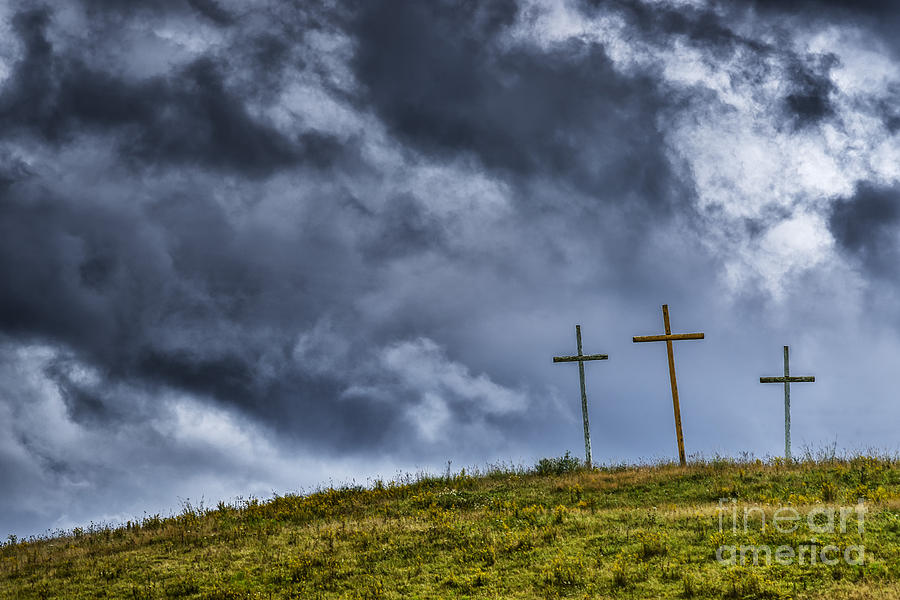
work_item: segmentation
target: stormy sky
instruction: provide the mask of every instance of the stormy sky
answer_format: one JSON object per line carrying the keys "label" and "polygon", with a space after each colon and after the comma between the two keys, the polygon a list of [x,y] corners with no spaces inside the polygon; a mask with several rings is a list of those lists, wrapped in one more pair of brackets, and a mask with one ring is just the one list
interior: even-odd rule
{"label": "stormy sky", "polygon": [[817,383],[793,386],[794,454],[828,448],[897,452],[900,409],[894,378],[900,359],[900,10],[890,1],[497,0],[457,1],[70,0],[53,2],[7,0],[0,7],[0,534],[27,535],[94,522],[114,522],[177,509],[180,503],[305,491],[326,485],[504,461],[531,465],[538,457],[583,452],[577,368],[550,358],[575,352],[574,324],[582,324],[585,353],[609,353],[610,360],[586,364],[595,460],[608,463],[677,457],[664,344],[632,344],[631,336],[662,333],[661,303],[669,303],[675,332],[703,331],[707,339],[675,344],[687,454],[779,456],[783,446],[782,390],[757,378],[781,373],[782,345],[791,345],[793,374],[817,376]]}

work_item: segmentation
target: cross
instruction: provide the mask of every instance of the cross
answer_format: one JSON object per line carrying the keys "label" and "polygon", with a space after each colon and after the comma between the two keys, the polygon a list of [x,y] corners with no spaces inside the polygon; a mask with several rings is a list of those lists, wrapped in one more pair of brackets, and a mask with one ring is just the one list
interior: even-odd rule
{"label": "cross", "polygon": [[789,346],[784,346],[784,377],[760,377],[760,383],[784,383],[784,389],[785,430],[785,459],[791,461],[790,415],[790,383],[809,382],[815,382],[815,376],[794,377],[790,376],[789,363]]}
{"label": "cross", "polygon": [[582,346],[581,329],[580,325],[576,325],[577,355],[571,356],[561,356],[553,357],[553,363],[564,362],[578,362],[579,370],[584,432],[586,465],[589,469],[592,464],[592,459],[590,434],[584,372],[584,361],[597,360],[605,360],[609,358],[607,354],[582,355]]}
{"label": "cross", "polygon": [[685,467],[686,462],[679,404],[674,361],[673,341],[703,339],[705,333],[672,334],[671,330],[667,303],[662,306],[665,335],[641,336],[633,336],[633,342],[647,342],[666,341],[670,381],[673,403],[680,464]]}

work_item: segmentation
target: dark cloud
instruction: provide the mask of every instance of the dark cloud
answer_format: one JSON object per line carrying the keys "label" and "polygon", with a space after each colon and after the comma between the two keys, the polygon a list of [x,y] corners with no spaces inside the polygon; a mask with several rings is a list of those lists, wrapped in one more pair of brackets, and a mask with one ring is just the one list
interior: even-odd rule
{"label": "dark cloud", "polygon": [[780,58],[785,65],[785,82],[789,89],[784,98],[784,110],[788,119],[796,129],[814,125],[835,114],[829,96],[836,89],[830,78],[830,71],[838,61],[833,54],[803,56],[796,53],[789,45],[790,34],[780,29],[775,29],[776,42],[763,42],[737,32],[729,23],[743,22],[735,17],[734,8],[716,10],[714,6],[677,7],[664,4],[651,6],[637,0],[620,0],[616,2],[583,2],[581,8],[590,15],[615,10],[648,39],[674,48],[676,41],[681,40],[694,47],[701,49],[712,59],[726,61],[733,59],[736,52],[743,51],[745,55],[742,75],[750,83],[759,84],[763,75],[771,74],[766,61],[774,57]]}
{"label": "dark cloud", "polygon": [[854,26],[864,31],[876,41],[895,53],[900,52],[900,44],[896,35],[896,30],[900,20],[900,13],[895,2],[888,0],[865,0],[855,1],[833,0],[743,0],[739,2],[717,2],[718,6],[724,11],[731,13],[734,9],[742,10],[747,6],[761,19],[774,19],[776,28],[786,30],[788,39],[792,29],[807,27],[819,23],[825,23],[837,26]]}
{"label": "dark cloud", "polygon": [[189,14],[194,11],[209,19],[220,23],[229,20],[229,13],[221,7],[220,3],[215,0],[165,0],[124,2],[120,0],[81,0],[81,3],[92,17],[102,18],[112,13],[118,16],[125,16],[130,17],[151,15],[155,16],[168,14],[181,15]]}
{"label": "dark cloud", "polygon": [[[625,37],[607,43],[583,34],[547,41],[526,33],[541,15],[514,2],[354,2],[327,7],[275,2],[244,12],[212,0],[137,3],[86,0],[65,10],[27,9],[12,17],[5,78],[0,85],[0,415],[0,484],[14,482],[0,504],[1,528],[37,523],[71,504],[90,519],[99,494],[128,496],[148,510],[148,484],[130,473],[148,471],[157,476],[152,502],[166,503],[192,478],[229,482],[236,494],[247,481],[316,483],[330,476],[309,466],[355,459],[367,475],[378,460],[411,467],[556,453],[580,445],[576,377],[549,362],[553,354],[573,351],[572,325],[578,321],[615,368],[591,370],[590,395],[597,391],[598,452],[629,458],[670,451],[671,412],[647,409],[667,394],[663,355],[648,372],[649,348],[632,349],[629,336],[659,330],[659,302],[670,302],[679,327],[709,327],[709,343],[679,352],[679,368],[706,373],[702,388],[685,379],[685,420],[711,425],[690,433],[698,448],[743,441],[713,385],[737,378],[769,325],[757,314],[767,295],[730,270],[732,289],[719,280],[743,239],[757,244],[796,212],[782,204],[762,216],[713,199],[720,208],[697,208],[704,165],[686,159],[682,146],[724,143],[720,138],[687,139],[680,130],[705,124],[720,112],[742,117],[711,85],[672,82],[662,58],[689,47],[703,66],[726,72],[735,94],[778,84],[756,119],[772,118],[782,136],[840,117],[832,75],[840,53],[808,56],[780,43],[787,34],[765,10],[674,7],[626,0],[581,6],[582,15],[620,17]],[[836,204],[829,227],[847,254],[886,270],[896,223],[890,189],[862,186],[856,197]],[[752,333],[731,331],[742,345],[723,349],[736,305]],[[51,499],[33,513],[4,511],[38,495]],[[624,61],[616,44],[647,50],[646,60]],[[798,310],[782,317],[799,327],[813,318]],[[290,456],[277,477],[259,469]],[[888,119],[890,102],[866,104]],[[728,210],[743,215],[729,231]]]}
{"label": "dark cloud", "polygon": [[107,18],[112,14],[118,17],[157,16],[172,14],[183,17],[190,16],[192,12],[213,23],[220,26],[229,26],[235,22],[235,15],[230,11],[222,7],[221,3],[216,0],[160,0],[146,1],[138,0],[133,2],[118,0],[81,0],[81,3],[92,17],[101,19]]}
{"label": "dark cloud", "polygon": [[378,262],[395,257],[400,257],[423,252],[442,245],[447,234],[436,217],[427,213],[416,200],[407,194],[390,198],[382,211],[377,215],[372,215],[375,226],[360,245],[365,248],[365,254],[368,260]]}
{"label": "dark cloud", "polygon": [[764,9],[780,12],[789,12],[804,13],[810,15],[821,14],[822,9],[847,14],[860,14],[876,16],[896,16],[896,4],[889,0],[863,0],[848,2],[841,0],[749,0],[748,3]]}
{"label": "dark cloud", "polygon": [[[120,425],[133,419],[136,415],[126,415],[119,412],[125,407],[103,393],[103,389],[97,389],[97,382],[84,381],[83,373],[79,373],[79,364],[63,354],[48,363],[44,371],[50,381],[55,384],[65,405],[68,415],[73,422],[94,428]],[[64,459],[57,458],[61,465],[65,464]],[[129,406],[127,410],[135,410],[134,406]]]}
{"label": "dark cloud", "polygon": [[402,11],[390,10],[376,3],[366,3],[352,29],[359,45],[354,64],[356,75],[367,91],[365,97],[397,136],[429,154],[448,157],[473,153],[489,168],[517,176],[559,176],[588,194],[612,195],[641,187],[641,196],[650,202],[664,203],[670,199],[658,185],[665,180],[666,163],[658,150],[662,144],[656,124],[661,93],[647,72],[624,76],[614,69],[602,45],[573,41],[547,52],[532,48],[501,48],[500,36],[516,15],[514,3],[467,4],[463,10],[448,5],[437,10],[411,2]]}
{"label": "dark cloud", "polygon": [[220,25],[231,25],[234,21],[234,16],[230,13],[222,8],[215,0],[188,0],[189,5],[210,20]]}
{"label": "dark cloud", "polygon": [[[179,339],[197,332],[202,337],[233,328],[253,328],[278,315],[255,315],[268,286],[251,249],[256,245],[253,239],[241,240],[215,205],[198,197],[163,200],[146,212],[94,204],[82,198],[67,199],[51,193],[40,199],[33,187],[14,188],[4,199],[2,272],[9,285],[0,296],[0,322],[6,332],[59,342],[100,368],[106,375],[180,388],[242,406],[253,407],[261,392],[253,388],[255,360],[264,349],[246,343],[186,350],[178,347]],[[40,235],[44,241],[38,249],[28,242]],[[145,225],[137,231],[134,219],[145,218]],[[162,232],[164,246],[156,245]]]}
{"label": "dark cloud", "polygon": [[900,97],[900,89],[889,89],[889,97],[881,99],[876,103],[875,111],[884,124],[885,128],[892,134],[896,134],[900,129],[900,107],[895,99]]}
{"label": "dark cloud", "polygon": [[229,355],[216,358],[204,355],[202,348],[192,352],[187,350],[164,353],[151,350],[139,358],[135,371],[142,377],[159,380],[169,385],[201,395],[212,397],[224,401],[241,402],[256,397],[253,388],[254,376],[250,366],[244,357]]}
{"label": "dark cloud", "polygon": [[229,67],[214,56],[199,58],[169,75],[140,80],[96,70],[80,59],[56,53],[44,33],[51,17],[45,9],[18,14],[13,21],[25,50],[0,98],[0,122],[9,131],[37,135],[54,144],[65,143],[78,133],[97,132],[111,135],[126,159],[143,167],[162,163],[199,165],[257,176],[309,161],[316,166],[331,164],[340,157],[343,146],[320,132],[310,131],[293,141],[266,122],[250,115],[241,91],[229,88],[223,74]]}
{"label": "dark cloud", "polygon": [[616,0],[612,2],[585,0],[579,3],[580,9],[591,16],[613,11],[626,19],[635,30],[655,42],[672,45],[679,40],[687,40],[690,44],[707,48],[716,59],[726,60],[731,57],[736,50],[744,46],[759,51],[767,46],[756,40],[741,35],[728,25],[720,14],[708,6],[678,6],[663,4],[648,5],[638,0]]}
{"label": "dark cloud", "polygon": [[834,110],[829,96],[836,88],[830,79],[829,72],[836,62],[834,55],[812,57],[813,60],[804,62],[796,60],[791,63],[787,71],[788,80],[793,89],[786,97],[786,103],[790,117],[794,119],[794,124],[799,127],[813,125],[833,115]]}
{"label": "dark cloud", "polygon": [[[483,307],[474,310],[443,297],[418,306],[431,290],[396,300],[381,321],[366,322],[357,303],[368,294],[390,295],[393,272],[426,279],[425,288],[457,275],[454,260],[475,260],[454,239],[460,228],[428,208],[420,195],[395,193],[373,209],[366,198],[347,203],[345,193],[300,199],[311,215],[283,237],[233,218],[207,188],[219,172],[255,179],[301,164],[324,179],[339,164],[344,176],[368,176],[365,166],[344,159],[355,153],[352,142],[312,130],[292,140],[251,116],[239,91],[225,85],[228,66],[212,55],[197,58],[165,75],[139,81],[95,69],[82,57],[63,56],[48,40],[47,28],[54,15],[39,11],[18,15],[16,23],[26,49],[3,93],[8,136],[32,136],[59,152],[90,132],[116,141],[120,160],[104,184],[113,191],[92,199],[90,190],[62,190],[40,181],[18,180],[5,195],[1,268],[9,285],[0,295],[0,323],[7,334],[64,347],[111,385],[191,394],[269,423],[274,429],[320,448],[362,452],[391,440],[397,452],[415,442],[415,436],[403,435],[421,390],[381,364],[383,349],[409,338],[437,333],[448,325],[447,311],[491,311],[490,292],[471,283],[469,294]],[[557,180],[595,196],[577,210],[587,217],[577,228],[589,229],[598,222],[601,203],[619,203],[618,192],[651,205],[670,200],[671,193],[654,112],[660,101],[647,75],[619,76],[600,46],[574,43],[546,55],[532,49],[499,50],[494,37],[516,15],[514,3],[474,10],[463,20],[448,6],[434,26],[444,42],[435,46],[433,36],[402,41],[427,23],[426,9],[412,7],[398,30],[376,33],[379,11],[360,14],[357,72],[365,86],[365,96],[400,138],[430,154],[463,155],[471,153],[517,186],[514,177]],[[113,399],[53,372],[74,420],[92,425],[121,423],[128,395]],[[315,351],[324,367],[313,369],[293,351],[298,339],[329,314],[339,340],[367,349],[360,360],[342,364],[353,353]],[[479,251],[478,260],[490,259],[483,278],[504,270],[509,284],[532,278],[531,266],[512,248],[499,257]],[[152,188],[149,194],[130,189],[134,169],[152,168],[185,178],[175,189]],[[493,422],[458,387],[442,387],[450,417],[471,424],[475,415]],[[416,275],[411,265],[428,254],[434,257],[439,274]],[[450,33],[469,29],[467,47],[457,47]],[[419,86],[388,75],[399,71],[419,80]],[[40,107],[24,101],[31,94],[45,99]],[[634,234],[625,229],[596,245]],[[635,260],[620,242],[623,261]],[[34,248],[27,241],[40,236],[45,243]],[[410,101],[420,113],[407,114]]]}
{"label": "dark cloud", "polygon": [[893,278],[900,255],[900,190],[896,187],[884,187],[861,182],[852,197],[840,200],[834,205],[829,221],[829,228],[841,248],[858,260],[868,269],[880,276],[889,276]]}
{"label": "dark cloud", "polygon": [[14,183],[27,177],[29,173],[28,164],[20,158],[8,150],[0,151],[0,193]]}

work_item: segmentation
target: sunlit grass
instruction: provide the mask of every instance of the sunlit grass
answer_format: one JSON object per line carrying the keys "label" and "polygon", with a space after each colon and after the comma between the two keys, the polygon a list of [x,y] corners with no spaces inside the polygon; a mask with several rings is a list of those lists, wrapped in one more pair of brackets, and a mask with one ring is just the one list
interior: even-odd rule
{"label": "sunlit grass", "polygon": [[[10,540],[0,548],[0,598],[463,598],[900,598],[900,461],[893,457],[861,456],[840,458],[819,456],[797,462],[719,459],[696,461],[683,468],[675,464],[625,465],[584,470],[571,458],[546,459],[532,469],[500,467],[477,472],[411,477],[371,486],[325,489],[311,495],[253,499],[210,507],[185,504],[181,513],[165,518],[155,515],[117,527],[92,526],[41,539]],[[813,544],[866,545],[864,564],[721,565],[714,558],[721,544]],[[868,505],[864,530],[814,535],[806,527],[785,534],[772,527],[771,517],[779,507],[854,506],[861,497]],[[719,528],[722,500],[730,510],[755,509],[747,529]]]}

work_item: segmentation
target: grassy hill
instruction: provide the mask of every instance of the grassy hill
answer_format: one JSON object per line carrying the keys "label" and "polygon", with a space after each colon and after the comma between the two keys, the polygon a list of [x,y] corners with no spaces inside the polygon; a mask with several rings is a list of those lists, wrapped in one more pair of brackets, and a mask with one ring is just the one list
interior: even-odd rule
{"label": "grassy hill", "polygon": [[[362,488],[327,489],[308,496],[287,496],[208,508],[185,505],[181,514],[165,518],[154,516],[116,528],[77,529],[55,537],[9,542],[0,547],[0,598],[181,598],[214,599],[273,598],[767,598],[900,598],[900,461],[870,457],[795,462],[714,460],[681,467],[669,464],[581,470],[573,458],[546,459],[532,469],[498,469],[436,477],[424,476]],[[764,548],[790,547],[798,555],[789,565],[766,559]],[[730,548],[754,548],[759,565],[746,550],[744,564],[722,564],[715,557],[730,558]],[[830,523],[828,508],[847,518],[845,531],[821,532]],[[861,497],[866,510],[860,526]],[[782,521],[772,521],[778,509]],[[799,554],[806,547],[806,562]]]}

